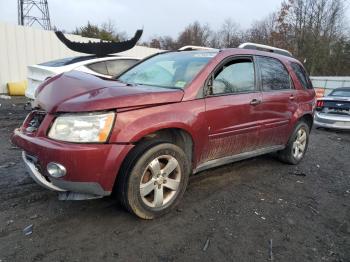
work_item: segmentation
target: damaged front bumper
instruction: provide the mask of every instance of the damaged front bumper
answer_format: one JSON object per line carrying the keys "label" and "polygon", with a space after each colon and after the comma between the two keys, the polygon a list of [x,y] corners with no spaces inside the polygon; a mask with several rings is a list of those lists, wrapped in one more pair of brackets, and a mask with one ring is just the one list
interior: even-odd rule
{"label": "damaged front bumper", "polygon": [[[110,195],[114,187],[115,180],[122,162],[127,154],[133,146],[129,144],[76,144],[52,140],[44,136],[29,135],[23,132],[19,129],[16,129],[11,138],[12,142],[19,147],[23,149],[22,157],[26,168],[33,180],[43,187],[59,193],[59,199],[64,200],[78,200],[98,198],[105,196]],[[51,163],[57,163],[63,166],[66,172],[62,177],[55,177],[48,172],[48,165]]]}
{"label": "damaged front bumper", "polygon": [[66,191],[68,191],[64,189],[56,186],[42,175],[38,170],[36,167],[34,162],[35,160],[31,157],[26,155],[25,151],[22,151],[22,158],[25,164],[25,166],[29,174],[34,181],[43,187],[54,191],[61,191],[61,192]]}
{"label": "damaged front bumper", "polygon": [[[88,182],[72,182],[51,178],[46,177],[40,173],[36,165],[36,160],[34,157],[30,156],[24,151],[22,151],[22,158],[25,164],[26,169],[31,177],[36,183],[45,188],[59,193],[59,200],[83,200],[100,198],[111,193],[104,191],[102,187],[98,183]],[[82,191],[83,193],[78,192]]]}

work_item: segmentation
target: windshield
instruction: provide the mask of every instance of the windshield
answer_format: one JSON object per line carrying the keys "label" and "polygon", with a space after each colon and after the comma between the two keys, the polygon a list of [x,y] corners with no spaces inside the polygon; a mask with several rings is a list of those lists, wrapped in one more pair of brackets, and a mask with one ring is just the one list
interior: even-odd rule
{"label": "windshield", "polygon": [[350,97],[350,88],[349,90],[345,89],[341,90],[335,90],[330,93],[330,96],[348,97]]}
{"label": "windshield", "polygon": [[212,58],[216,56],[217,52],[213,51],[188,51],[184,52],[173,52],[161,54],[148,59],[132,68],[118,78],[121,81],[130,84],[137,84],[171,88],[179,88],[184,89],[195,77],[199,72]]}

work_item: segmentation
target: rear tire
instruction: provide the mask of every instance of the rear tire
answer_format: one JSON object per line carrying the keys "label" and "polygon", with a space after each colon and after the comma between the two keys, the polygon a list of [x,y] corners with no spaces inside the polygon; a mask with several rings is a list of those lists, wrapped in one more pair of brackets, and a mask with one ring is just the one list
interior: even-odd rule
{"label": "rear tire", "polygon": [[300,121],[296,125],[292,134],[287,144],[285,149],[278,152],[278,156],[281,161],[290,164],[295,165],[299,163],[304,157],[308,147],[309,140],[310,128],[307,123],[303,122],[305,121]]}
{"label": "rear tire", "polygon": [[179,146],[163,141],[149,141],[139,145],[133,151],[126,161],[118,178],[118,189],[119,200],[128,211],[143,219],[153,219],[167,213],[179,203],[185,191],[187,185],[190,172],[190,163],[184,152]]}

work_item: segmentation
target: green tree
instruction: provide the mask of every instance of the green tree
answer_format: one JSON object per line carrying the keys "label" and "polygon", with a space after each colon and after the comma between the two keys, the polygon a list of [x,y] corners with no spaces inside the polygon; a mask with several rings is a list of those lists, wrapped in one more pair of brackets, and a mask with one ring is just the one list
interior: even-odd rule
{"label": "green tree", "polygon": [[85,37],[91,38],[95,38],[107,41],[113,41],[117,42],[121,41],[125,39],[125,33],[119,32],[116,29],[114,23],[109,20],[108,22],[104,23],[100,26],[95,24],[93,24],[88,21],[87,25],[77,28],[73,31],[73,34],[77,34],[82,36]]}

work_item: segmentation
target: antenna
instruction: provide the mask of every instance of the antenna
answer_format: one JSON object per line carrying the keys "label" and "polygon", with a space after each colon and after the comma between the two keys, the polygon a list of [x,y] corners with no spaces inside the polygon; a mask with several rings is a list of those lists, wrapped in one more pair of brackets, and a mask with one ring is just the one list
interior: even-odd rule
{"label": "antenna", "polygon": [[32,26],[36,24],[40,26],[44,29],[47,30],[51,30],[51,25],[49,12],[47,0],[18,0],[18,24],[21,25],[28,26]]}

